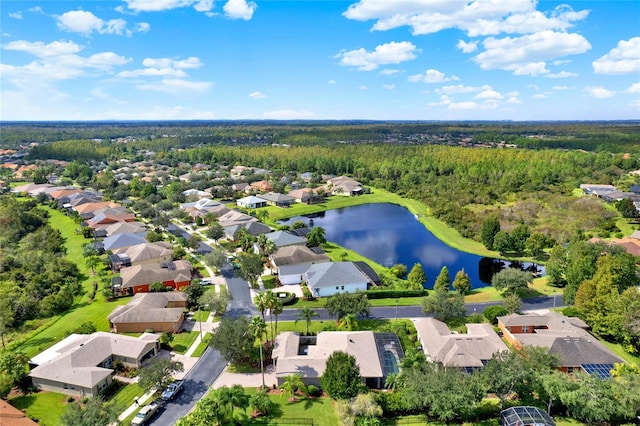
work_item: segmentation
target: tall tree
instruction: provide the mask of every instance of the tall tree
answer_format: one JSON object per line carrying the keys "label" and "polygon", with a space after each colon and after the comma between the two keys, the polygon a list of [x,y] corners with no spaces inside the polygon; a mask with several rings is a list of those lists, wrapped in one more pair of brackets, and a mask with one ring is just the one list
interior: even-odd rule
{"label": "tall tree", "polygon": [[317,247],[321,245],[326,243],[326,239],[325,232],[324,228],[320,227],[313,227],[307,235],[307,247]]}
{"label": "tall tree", "polygon": [[416,262],[409,273],[408,277],[408,281],[413,284],[421,287],[427,282],[427,277],[421,264]]}
{"label": "tall tree", "polygon": [[459,293],[450,293],[449,291],[437,290],[428,296],[422,299],[422,312],[429,314],[433,314],[435,318],[442,321],[446,321],[452,318],[463,316],[466,311],[464,303],[464,297]]}
{"label": "tall tree", "polygon": [[258,278],[262,275],[264,269],[264,265],[260,256],[256,254],[252,253],[243,253],[238,256],[240,266],[239,273],[240,276],[251,284],[252,287],[256,287]]}
{"label": "tall tree", "polygon": [[447,266],[443,266],[434,284],[434,290],[449,291],[450,287],[450,278]]}
{"label": "tall tree", "polygon": [[262,340],[267,329],[265,322],[258,316],[253,317],[249,326],[249,330],[251,334],[254,339],[258,339],[259,343],[259,350],[260,362],[262,381],[262,389],[266,388],[265,384],[264,371],[263,348],[263,344]]}
{"label": "tall tree", "polygon": [[249,332],[249,326],[250,322],[248,318],[244,317],[233,318],[224,316],[219,325],[212,333],[210,344],[214,349],[218,350],[225,359],[233,364],[241,364],[249,360],[254,341],[246,337]]}
{"label": "tall tree", "polygon": [[532,274],[529,272],[514,268],[505,268],[493,276],[492,280],[492,284],[497,290],[502,291],[507,294],[511,293],[515,293],[519,290],[527,289],[532,280]]}
{"label": "tall tree", "polygon": [[218,240],[224,236],[224,230],[222,226],[219,222],[215,221],[209,223],[209,226],[206,232],[206,234],[207,238],[212,239],[217,241]]}
{"label": "tall tree", "polygon": [[471,284],[469,276],[466,273],[463,268],[456,273],[452,286],[457,292],[463,295],[468,294],[471,290]]}
{"label": "tall tree", "polygon": [[348,293],[337,293],[332,296],[328,297],[325,306],[327,311],[330,316],[336,316],[338,322],[345,316],[349,314],[353,314],[357,316],[369,316],[371,307],[371,303],[368,299],[366,294],[361,292],[352,293]]}
{"label": "tall tree", "polygon": [[309,328],[313,318],[320,316],[317,312],[309,307],[306,306],[299,310],[299,311],[297,319],[295,320],[296,324],[299,320],[303,320],[305,321],[306,329],[306,335],[309,335]]}
{"label": "tall tree", "polygon": [[139,378],[138,383],[144,390],[148,391],[154,388],[157,389],[162,389],[172,380],[172,376],[174,373],[184,371],[184,367],[181,362],[168,359],[164,359],[156,358],[149,363],[145,368],[141,368],[139,372]]}
{"label": "tall tree", "polygon": [[360,375],[360,370],[355,358],[351,355],[340,351],[335,351],[327,360],[325,370],[320,380],[322,388],[328,395],[334,399],[347,399],[356,396],[363,388],[362,379]]}
{"label": "tall tree", "polygon": [[491,216],[484,221],[482,225],[481,232],[481,240],[487,249],[492,250],[494,249],[494,239],[497,233],[500,232],[500,223],[497,217]]}
{"label": "tall tree", "polygon": [[117,424],[119,410],[116,404],[112,402],[105,402],[99,397],[93,397],[83,403],[75,402],[68,405],[64,413],[60,419],[60,424],[64,426],[107,426]]}

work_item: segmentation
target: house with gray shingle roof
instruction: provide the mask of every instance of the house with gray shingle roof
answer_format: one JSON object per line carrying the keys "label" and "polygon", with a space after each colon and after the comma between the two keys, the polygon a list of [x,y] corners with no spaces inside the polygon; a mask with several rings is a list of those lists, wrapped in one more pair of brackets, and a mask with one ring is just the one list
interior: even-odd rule
{"label": "house with gray shingle roof", "polygon": [[125,305],[116,307],[108,317],[111,329],[117,333],[140,333],[150,329],[156,332],[178,332],[184,320],[184,311],[187,305],[187,295],[183,292],[163,292],[158,293],[138,293]]}
{"label": "house with gray shingle roof", "polygon": [[268,205],[280,207],[289,207],[295,200],[294,198],[288,195],[279,193],[269,192],[271,193],[267,193],[258,195],[258,198],[264,199]]}
{"label": "house with gray shingle roof", "polygon": [[271,263],[277,268],[278,279],[282,285],[295,284],[302,283],[304,275],[313,264],[330,262],[330,257],[323,253],[316,253],[304,245],[296,245],[283,247],[277,250],[270,258]]}
{"label": "house with gray shingle roof", "polygon": [[103,244],[104,250],[113,250],[145,243],[148,241],[145,238],[147,232],[145,230],[144,232],[126,233],[117,234],[107,237],[103,240]]}
{"label": "house with gray shingle roof", "polygon": [[111,383],[114,371],[111,367],[114,361],[120,361],[126,366],[139,368],[145,359],[155,356],[159,350],[158,335],[145,333],[138,338],[104,332],[97,332],[90,335],[73,334],[30,360],[30,365],[35,366],[28,374],[34,386],[40,389],[67,394],[67,395],[92,397],[97,395]]}
{"label": "house with gray shingle roof", "polygon": [[304,279],[314,297],[324,297],[331,296],[340,292],[347,292],[352,293],[358,291],[366,291],[369,284],[368,278],[351,262],[331,262],[323,263],[313,264],[304,275]]}
{"label": "house with gray shingle roof", "polygon": [[[276,231],[266,234],[264,234],[267,239],[273,241],[277,248],[280,248],[288,246],[299,245],[299,246],[306,245],[306,238],[294,235],[289,232],[280,230],[282,231]],[[256,242],[254,247],[256,254],[260,251],[259,247]]]}
{"label": "house with gray shingle roof", "polygon": [[452,367],[464,369],[468,371],[481,368],[496,353],[509,350],[495,332],[490,324],[466,324],[467,333],[452,333],[444,322],[431,318],[421,318],[414,321],[420,343],[428,361],[442,364],[445,367]]}
{"label": "house with gray shingle roof", "polygon": [[272,232],[272,229],[266,225],[260,222],[250,222],[248,223],[238,224],[230,226],[224,228],[224,233],[227,238],[233,241],[238,240],[238,234],[242,228],[245,230],[252,236],[256,236]]}

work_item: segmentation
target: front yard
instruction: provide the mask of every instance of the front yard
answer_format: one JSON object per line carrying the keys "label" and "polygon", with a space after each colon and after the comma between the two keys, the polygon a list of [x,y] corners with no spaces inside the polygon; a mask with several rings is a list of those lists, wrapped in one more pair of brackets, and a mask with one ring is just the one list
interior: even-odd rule
{"label": "front yard", "polygon": [[36,421],[42,426],[55,426],[59,424],[59,421],[65,410],[68,404],[67,395],[53,392],[40,392],[19,396],[8,400],[13,406],[21,410],[25,410],[28,416]]}

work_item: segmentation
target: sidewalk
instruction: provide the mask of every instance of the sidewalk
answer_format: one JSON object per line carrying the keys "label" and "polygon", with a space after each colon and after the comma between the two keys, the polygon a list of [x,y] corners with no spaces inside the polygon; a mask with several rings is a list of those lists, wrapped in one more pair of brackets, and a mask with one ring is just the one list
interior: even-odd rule
{"label": "sidewalk", "polygon": [[122,422],[128,417],[138,411],[148,400],[152,398],[155,393],[155,390],[151,390],[143,395],[135,402],[131,405],[124,411],[118,416],[118,421]]}

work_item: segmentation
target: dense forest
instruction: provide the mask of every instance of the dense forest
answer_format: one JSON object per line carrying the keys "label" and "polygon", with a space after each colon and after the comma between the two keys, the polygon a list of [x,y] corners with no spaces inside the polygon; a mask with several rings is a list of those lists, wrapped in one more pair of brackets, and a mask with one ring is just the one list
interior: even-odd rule
{"label": "dense forest", "polygon": [[0,202],[0,333],[3,337],[4,333],[9,327],[18,325],[27,320],[39,317],[45,318],[65,311],[73,304],[74,296],[80,292],[79,271],[76,264],[67,260],[62,256],[65,252],[64,241],[59,231],[52,228],[47,224],[48,217],[45,211],[37,207],[35,201],[19,201],[9,197],[1,197]]}

